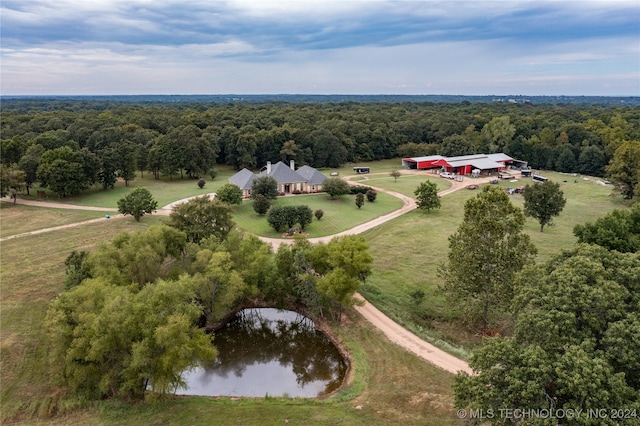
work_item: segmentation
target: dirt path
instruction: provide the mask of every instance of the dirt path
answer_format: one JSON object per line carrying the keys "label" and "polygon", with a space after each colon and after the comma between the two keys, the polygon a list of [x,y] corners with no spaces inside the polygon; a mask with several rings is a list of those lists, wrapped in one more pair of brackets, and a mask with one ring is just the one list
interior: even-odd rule
{"label": "dirt path", "polygon": [[[467,363],[421,339],[392,320],[364,299],[360,294],[355,294],[356,298],[363,302],[363,306],[356,306],[356,310],[393,342],[429,362],[445,370],[455,374],[459,371],[472,372]],[[403,206],[397,210],[338,234],[324,237],[310,238],[309,241],[313,243],[330,241],[335,236],[359,234],[410,211],[416,208],[415,200],[399,193],[372,186],[376,191],[384,192],[397,197],[403,201]],[[114,209],[24,200],[20,200],[16,203],[21,204],[53,208],[90,210],[110,212],[118,210]],[[23,236],[58,230],[92,223],[105,220],[105,217],[81,222],[33,231],[7,237],[0,239],[2,241]],[[451,180],[452,186],[438,194],[443,196],[472,184],[486,183],[495,178],[489,176],[488,178],[466,179],[461,182]],[[282,243],[291,244],[292,240],[261,237],[263,241],[271,244],[275,251]],[[190,197],[175,202],[163,207],[156,212],[157,214],[168,215],[174,205],[187,201]],[[343,178],[353,185],[358,184],[363,184],[363,182],[356,183],[348,181],[355,176],[347,176]],[[407,174],[412,173],[431,175],[424,172],[403,171]],[[9,198],[4,198],[0,201],[13,202]],[[118,215],[111,218],[116,219],[124,216]]]}
{"label": "dirt path", "polygon": [[[114,215],[107,215],[103,218],[99,218],[78,222],[52,227],[35,230],[0,238],[0,242],[25,236],[33,235],[86,225],[106,220],[115,220],[124,218],[126,216],[119,214]],[[117,212],[117,209],[111,208],[84,206],[70,204],[18,199],[16,204],[59,209],[82,210],[90,211]],[[154,213],[167,216],[171,213],[173,206],[183,203],[195,197],[191,197],[173,202],[155,211]],[[1,202],[13,203],[14,201],[8,197],[0,198]],[[207,195],[211,196],[215,196],[215,192]]]}

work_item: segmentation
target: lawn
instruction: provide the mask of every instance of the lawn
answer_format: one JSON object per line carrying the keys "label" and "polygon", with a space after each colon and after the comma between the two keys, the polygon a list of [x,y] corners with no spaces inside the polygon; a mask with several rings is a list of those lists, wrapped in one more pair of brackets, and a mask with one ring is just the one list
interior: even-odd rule
{"label": "lawn", "polygon": [[[373,273],[361,292],[371,302],[388,315],[427,340],[431,341],[455,353],[464,355],[465,349],[473,347],[481,341],[473,331],[468,330],[459,322],[460,314],[448,307],[437,290],[440,279],[437,273],[438,265],[445,261],[448,253],[448,236],[455,232],[463,218],[464,202],[479,192],[462,189],[443,197],[441,209],[425,213],[414,211],[397,218],[363,234],[371,246],[371,252],[374,258]],[[594,179],[585,180],[581,178],[549,172],[544,175],[560,183],[568,203],[552,227],[546,227],[542,234],[539,225],[534,219],[528,218],[525,223],[525,229],[538,249],[537,261],[542,262],[564,249],[572,248],[576,240],[572,232],[575,225],[595,220],[616,208],[624,208],[619,198],[611,195],[612,187],[597,184]],[[418,288],[426,293],[425,300],[418,306],[409,295]],[[500,187],[517,186],[531,183],[529,178],[516,183],[500,182]],[[523,195],[515,194],[510,197],[514,205],[523,206]],[[463,348],[458,351],[452,350],[443,340]]]}
{"label": "lawn", "polygon": [[[306,228],[310,238],[332,235],[352,228],[358,225],[398,209],[402,207],[402,201],[397,198],[384,193],[379,193],[374,202],[365,201],[364,207],[356,208],[354,195],[345,195],[332,200],[327,194],[300,195],[281,197],[274,201],[272,205],[308,205],[314,212],[320,208],[324,213],[321,220],[314,219]],[[277,232],[270,227],[265,216],[260,216],[253,211],[252,200],[245,200],[241,206],[234,207],[233,219],[236,223],[237,227],[251,233],[261,236],[275,238],[280,238],[282,233]]]}
{"label": "lawn", "polygon": [[399,193],[414,198],[415,196],[414,192],[420,183],[426,181],[430,181],[436,183],[439,191],[447,189],[451,187],[451,183],[448,179],[441,178],[436,175],[434,176],[422,174],[403,174],[396,180],[387,173],[380,173],[353,177],[350,181],[363,185],[368,185]]}
{"label": "lawn", "polygon": [[[97,207],[117,208],[117,201],[125,196],[131,188],[138,186],[147,188],[158,203],[158,207],[162,207],[172,202],[193,196],[202,195],[214,192],[221,186],[228,183],[228,178],[236,172],[230,166],[216,166],[218,173],[215,179],[211,180],[209,176],[205,177],[206,183],[202,190],[198,187],[197,180],[185,178],[181,179],[179,175],[172,178],[165,177],[156,180],[151,173],[145,173],[144,178],[138,177],[130,182],[130,186],[126,187],[124,182],[117,182],[114,189],[104,190],[98,185],[76,196],[59,198],[51,191],[46,190],[47,201]],[[33,195],[29,197],[23,197],[29,199],[35,199]],[[30,192],[35,195],[35,189]]]}
{"label": "lawn", "polygon": [[[306,424],[362,424],[453,425],[460,424],[454,413],[452,389],[453,376],[423,361],[391,343],[352,310],[346,322],[334,330],[353,356],[354,379],[350,385],[332,397],[322,400],[279,398],[217,398],[183,397],[141,405],[112,401],[95,402],[89,405],[65,397],[55,385],[47,364],[47,340],[42,324],[48,303],[61,291],[64,272],[64,260],[71,250],[90,250],[102,241],[108,241],[121,232],[138,230],[160,222],[163,218],[145,216],[139,224],[130,218],[114,221],[99,222],[84,226],[3,241],[0,262],[0,313],[2,326],[0,330],[1,375],[2,383],[0,406],[2,423],[37,424],[102,424],[106,425],[189,424],[240,424],[247,425]],[[9,226],[20,219],[17,215],[3,220]]]}

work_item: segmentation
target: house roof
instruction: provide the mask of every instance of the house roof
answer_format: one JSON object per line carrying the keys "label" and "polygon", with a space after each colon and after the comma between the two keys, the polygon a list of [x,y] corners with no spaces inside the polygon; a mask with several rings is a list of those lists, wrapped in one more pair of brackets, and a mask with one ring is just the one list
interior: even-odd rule
{"label": "house roof", "polygon": [[258,176],[261,177],[266,176],[270,176],[274,178],[279,184],[288,184],[302,182],[306,182],[305,178],[295,171],[289,166],[280,161],[279,162],[271,166],[271,171],[267,173],[267,170],[262,171]]}
{"label": "house roof", "polygon": [[297,173],[303,177],[306,180],[307,184],[315,185],[322,184],[326,180],[326,176],[314,168],[307,165],[304,165],[297,170]]}
{"label": "house roof", "polygon": [[237,185],[239,187],[243,190],[247,190],[251,189],[252,183],[257,176],[249,170],[244,168],[229,178],[229,181],[233,184]]}
{"label": "house roof", "polygon": [[250,190],[253,182],[257,177],[269,176],[273,177],[279,185],[285,184],[302,183],[315,185],[322,184],[327,177],[314,168],[306,165],[295,171],[289,166],[282,162],[269,166],[270,170],[269,174],[266,169],[257,175],[245,168],[229,178],[229,181],[244,190]]}

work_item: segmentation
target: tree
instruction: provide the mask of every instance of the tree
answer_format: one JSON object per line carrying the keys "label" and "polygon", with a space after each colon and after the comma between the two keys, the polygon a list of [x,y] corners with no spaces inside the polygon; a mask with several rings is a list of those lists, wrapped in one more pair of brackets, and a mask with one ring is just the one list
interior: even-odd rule
{"label": "tree", "polygon": [[[362,236],[348,235],[347,236],[335,237],[326,245],[320,244],[314,248],[314,252],[311,256],[314,269],[322,275],[317,284],[319,294],[328,299],[332,316],[339,321],[342,309],[355,303],[353,296],[357,291],[361,282],[364,282],[371,272],[372,257],[368,251],[368,245]],[[338,310],[337,316],[334,311],[337,306]]]}
{"label": "tree", "polygon": [[580,173],[592,176],[604,176],[604,169],[606,165],[606,159],[604,150],[597,146],[590,145],[582,148],[579,155],[578,164],[578,169]]}
{"label": "tree", "polygon": [[188,240],[197,244],[206,238],[213,236],[222,242],[234,226],[231,209],[228,205],[216,198],[210,199],[208,195],[204,195],[179,204],[173,207],[170,217],[169,225],[178,229],[186,234]]}
{"label": "tree", "polygon": [[400,171],[398,170],[393,170],[390,174],[390,176],[394,178],[394,182],[397,182],[397,180],[401,175]]}
{"label": "tree", "polygon": [[609,178],[617,184],[620,192],[625,199],[631,200],[640,195],[640,141],[628,141],[621,144],[615,151],[614,155],[606,169]]}
{"label": "tree", "polygon": [[13,164],[7,167],[6,165],[0,163],[0,196],[4,197],[8,195],[14,200],[14,204],[17,200],[17,194],[22,191],[22,188],[26,186],[25,179],[26,173],[18,168],[17,164]]}
{"label": "tree", "polygon": [[584,225],[576,225],[573,232],[578,239],[578,243],[596,244],[605,247],[610,250],[615,250],[621,252],[636,252],[640,251],[640,203],[636,203],[631,210],[614,210],[605,216],[598,219],[593,223],[587,223]]}
{"label": "tree", "polygon": [[535,218],[540,224],[540,231],[543,232],[544,225],[551,225],[553,217],[558,216],[563,209],[566,203],[566,199],[563,192],[560,188],[560,184],[549,180],[542,183],[536,183],[526,186],[524,192],[524,212],[525,216]]}
{"label": "tree", "polygon": [[[96,174],[98,170],[93,161],[89,164],[83,162],[83,157],[79,151],[73,151],[70,147],[65,146],[44,152],[40,158],[40,163],[37,170],[37,177],[42,186],[49,188],[60,196],[73,195],[77,194],[91,186],[95,182]],[[90,160],[95,160],[95,154],[88,153],[85,159]]]}
{"label": "tree", "polygon": [[463,220],[456,232],[449,237],[449,250],[447,262],[440,267],[439,275],[444,283],[441,288],[451,305],[462,308],[466,317],[472,321],[481,321],[483,332],[488,327],[494,311],[506,311],[514,295],[513,280],[515,274],[532,261],[537,250],[530,241],[530,237],[522,232],[525,218],[522,210],[512,205],[506,192],[501,188],[494,186],[484,186],[480,194],[466,201]]}
{"label": "tree", "polygon": [[267,213],[271,206],[271,202],[263,195],[262,194],[258,194],[254,199],[253,204],[253,209],[258,215],[263,216]]}
{"label": "tree", "polygon": [[305,230],[306,226],[312,222],[313,216],[313,212],[309,206],[305,205],[296,206],[297,220],[302,230]]}
{"label": "tree", "polygon": [[492,152],[501,152],[507,144],[511,141],[516,132],[516,128],[511,124],[509,116],[493,117],[491,121],[484,125],[481,131],[482,136],[489,146],[489,150]]}
{"label": "tree", "polygon": [[135,187],[126,195],[118,201],[118,211],[124,215],[132,215],[136,221],[139,221],[142,216],[146,214],[152,214],[157,208],[157,203],[153,198],[151,193],[145,187]]}
{"label": "tree", "polygon": [[204,313],[208,327],[218,322],[233,309],[239,299],[248,292],[248,287],[238,271],[234,269],[234,263],[229,252],[225,251],[214,252],[205,249],[198,252],[194,264],[196,272],[194,279],[200,284],[196,291],[197,296],[204,309]]}
{"label": "tree", "polygon": [[280,206],[276,205],[277,206],[272,206],[269,210],[267,214],[267,222],[276,232],[280,232],[287,224],[287,220],[285,211],[284,206]]}
{"label": "tree", "polygon": [[324,211],[321,209],[317,209],[316,211],[315,209],[314,215],[319,222],[324,215]]}
{"label": "tree", "polygon": [[359,210],[364,204],[365,196],[361,193],[357,193],[355,199],[355,203]]}
{"label": "tree", "polygon": [[368,189],[365,194],[367,201],[372,202],[374,202],[375,201],[377,197],[377,193],[376,191],[372,189]]}
{"label": "tree", "polygon": [[[578,245],[574,249],[557,255],[545,264],[527,267],[517,278],[513,309],[517,316],[514,336],[485,339],[481,348],[473,352],[470,362],[474,375],[458,374],[454,387],[457,406],[498,413],[502,410],[520,409],[583,412],[596,407],[607,412],[614,410],[637,410],[637,395],[640,388],[640,318],[638,289],[640,285],[640,255],[636,253],[624,254],[596,246]],[[580,417],[570,424],[620,424],[618,419]],[[504,419],[497,415],[492,424],[504,424]]]}
{"label": "tree", "polygon": [[323,183],[323,190],[333,199],[339,196],[350,193],[350,188],[348,183],[342,179],[335,177],[331,177],[326,179]]}
{"label": "tree", "polygon": [[440,208],[441,205],[440,198],[437,193],[438,191],[437,185],[433,182],[429,181],[425,181],[420,183],[416,190],[413,192],[416,196],[416,203],[419,209],[428,211],[433,208]]}
{"label": "tree", "polygon": [[60,367],[59,377],[63,383],[77,393],[89,398],[119,397],[141,399],[149,386],[152,391],[162,393],[172,393],[184,384],[182,373],[202,360],[212,360],[216,353],[209,335],[196,325],[202,314],[202,308],[194,303],[198,282],[187,276],[183,276],[176,281],[161,281],[154,285],[147,285],[139,291],[131,286],[114,286],[105,278],[93,278],[59,295],[51,304],[47,312],[45,327],[50,337],[52,365]]}
{"label": "tree", "polygon": [[37,179],[37,170],[40,162],[40,158],[45,151],[44,146],[36,144],[28,147],[24,155],[20,158],[19,165],[21,169],[25,171],[25,185],[28,196],[30,193],[30,188]]}
{"label": "tree", "polygon": [[228,183],[220,187],[216,194],[216,198],[222,202],[231,205],[241,205],[243,197],[243,193],[241,189],[236,185]]}
{"label": "tree", "polygon": [[450,135],[452,136],[445,137],[440,147],[440,155],[447,157],[451,157],[469,155],[474,153],[474,149],[473,142],[460,135]]}
{"label": "tree", "polygon": [[251,188],[251,197],[254,198],[259,194],[263,195],[265,197],[270,200],[277,198],[278,194],[278,184],[276,180],[270,176],[266,175],[257,178],[253,180]]}

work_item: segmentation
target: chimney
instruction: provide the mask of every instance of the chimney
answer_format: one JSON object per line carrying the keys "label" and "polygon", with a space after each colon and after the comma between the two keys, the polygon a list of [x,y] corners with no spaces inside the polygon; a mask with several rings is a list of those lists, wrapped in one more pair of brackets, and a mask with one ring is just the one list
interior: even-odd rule
{"label": "chimney", "polygon": [[271,173],[271,162],[269,161],[267,161],[267,170],[266,168],[267,174],[269,174]]}
{"label": "chimney", "polygon": [[295,162],[292,158],[292,160],[290,160],[290,166],[291,170],[295,171]]}

